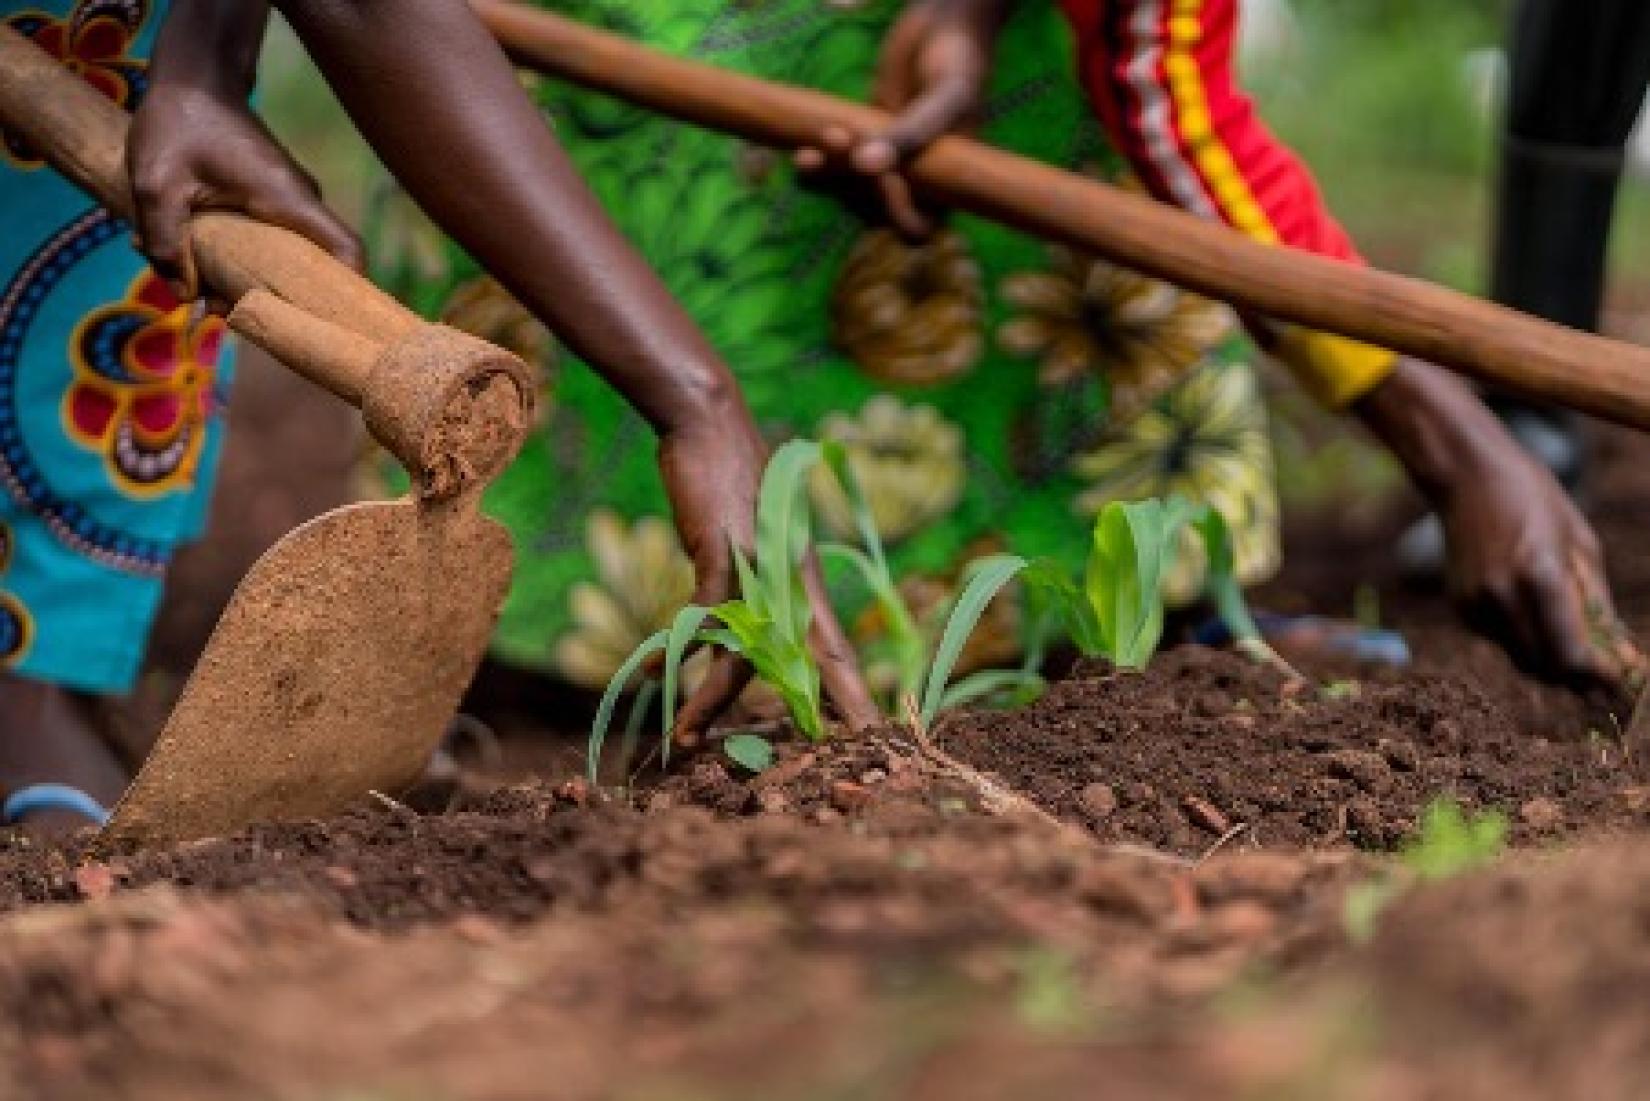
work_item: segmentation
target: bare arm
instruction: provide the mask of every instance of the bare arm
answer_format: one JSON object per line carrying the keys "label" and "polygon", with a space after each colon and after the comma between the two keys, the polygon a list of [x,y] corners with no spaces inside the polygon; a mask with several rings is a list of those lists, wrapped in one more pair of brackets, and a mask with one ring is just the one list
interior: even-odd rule
{"label": "bare arm", "polygon": [[584,359],[598,369],[661,433],[740,408],[735,383],[725,366],[645,263],[607,218],[519,84],[506,57],[465,5],[449,0],[276,0],[361,130],[394,174],[428,213]]}

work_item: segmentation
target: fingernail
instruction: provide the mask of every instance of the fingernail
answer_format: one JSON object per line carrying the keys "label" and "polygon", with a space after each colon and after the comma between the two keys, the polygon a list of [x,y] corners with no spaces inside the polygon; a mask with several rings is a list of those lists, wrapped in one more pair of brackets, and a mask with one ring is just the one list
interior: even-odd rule
{"label": "fingernail", "polygon": [[897,160],[897,152],[889,142],[878,140],[863,145],[854,152],[854,163],[858,169],[869,174],[881,175],[893,168]]}

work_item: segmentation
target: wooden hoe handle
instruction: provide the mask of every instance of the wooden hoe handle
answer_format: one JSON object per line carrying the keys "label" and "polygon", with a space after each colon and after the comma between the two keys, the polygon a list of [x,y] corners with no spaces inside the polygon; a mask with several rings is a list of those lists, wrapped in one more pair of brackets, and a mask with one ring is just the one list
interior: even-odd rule
{"label": "wooden hoe handle", "polygon": [[[1237,232],[1144,197],[961,137],[941,138],[909,166],[909,176],[924,194],[942,203],[1071,245],[1250,311],[1414,355],[1525,397],[1561,404],[1650,431],[1650,349],[1573,330],[1425,282],[1254,241]],[[681,120],[774,147],[792,149],[814,143],[829,124],[864,133],[887,126],[889,114],[865,105],[672,57],[544,11],[501,0],[472,0],[472,5],[517,64],[586,86]]]}
{"label": "wooden hoe handle", "polygon": [[[236,305],[230,324],[301,374],[364,411],[370,431],[418,478],[425,496],[447,496],[497,473],[525,437],[535,392],[529,371],[517,358],[489,344],[424,321],[306,239],[288,231],[232,214],[206,213],[190,221],[190,248],[200,279]],[[0,25],[0,123],[114,214],[131,221],[134,208],[124,165],[129,116],[18,33]]]}

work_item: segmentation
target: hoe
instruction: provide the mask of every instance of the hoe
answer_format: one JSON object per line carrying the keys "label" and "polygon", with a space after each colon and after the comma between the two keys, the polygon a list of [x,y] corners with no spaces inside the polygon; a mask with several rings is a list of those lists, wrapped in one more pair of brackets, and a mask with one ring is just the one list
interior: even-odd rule
{"label": "hoe", "polygon": [[[396,791],[418,778],[480,661],[509,583],[513,557],[507,533],[477,508],[482,488],[515,456],[529,424],[534,390],[527,366],[506,352],[454,330],[425,323],[314,246],[290,233],[233,216],[206,213],[191,226],[194,259],[202,280],[233,306],[230,326],[298,372],[361,410],[371,434],[411,473],[414,488],[402,499],[343,507],[295,529],[264,554],[241,582],[151,752],[98,843],[155,844],[222,834],[253,822],[334,813],[374,791]],[[132,208],[123,161],[128,120],[123,111],[19,35],[0,27],[0,121],[117,217],[130,217]]]}

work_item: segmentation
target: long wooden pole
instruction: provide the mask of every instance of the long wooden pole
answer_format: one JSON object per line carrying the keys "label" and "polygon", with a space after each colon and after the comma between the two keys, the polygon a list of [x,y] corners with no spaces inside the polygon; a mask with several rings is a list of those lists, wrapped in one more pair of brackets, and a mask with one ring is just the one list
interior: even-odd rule
{"label": "long wooden pole", "polygon": [[[909,176],[924,194],[946,204],[1079,248],[1262,315],[1332,332],[1429,360],[1527,398],[1553,402],[1650,431],[1650,349],[1566,328],[1425,282],[1256,242],[1239,233],[1140,196],[961,137],[944,137],[909,165]],[[471,0],[475,9],[517,64],[598,90],[674,118],[787,150],[813,143],[828,124],[868,133],[888,124],[888,114],[865,105],[668,56],[567,19],[504,0]]]}

